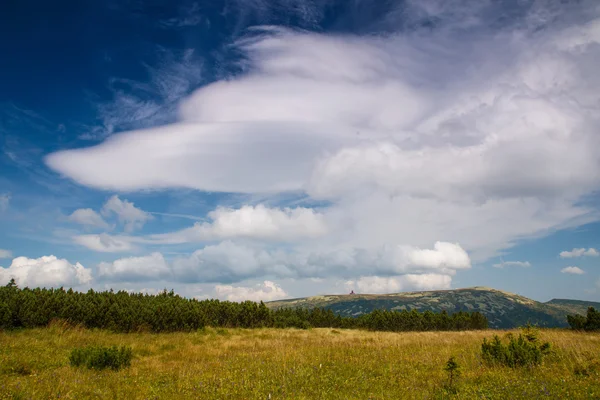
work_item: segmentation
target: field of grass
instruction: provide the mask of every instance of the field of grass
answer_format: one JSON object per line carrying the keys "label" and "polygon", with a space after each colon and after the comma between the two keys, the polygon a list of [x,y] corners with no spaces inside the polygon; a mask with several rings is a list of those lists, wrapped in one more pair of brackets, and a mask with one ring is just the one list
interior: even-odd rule
{"label": "field of grass", "polygon": [[[600,399],[600,334],[579,333],[562,330],[542,330],[541,339],[552,343],[554,351],[540,366],[529,369],[514,369],[488,366],[481,361],[480,350],[482,339],[500,331],[390,333],[324,329],[301,330],[285,329],[226,330],[210,329],[192,333],[154,334],[148,333],[122,334],[73,328],[59,323],[45,328],[0,333],[0,398],[17,399],[106,399],[426,399],[430,398],[559,399]],[[125,345],[133,347],[134,357],[131,367],[118,371],[99,371],[70,367],[68,359],[71,349],[87,345]],[[454,394],[446,388],[447,375],[443,368],[450,355],[456,357],[462,371]]]}

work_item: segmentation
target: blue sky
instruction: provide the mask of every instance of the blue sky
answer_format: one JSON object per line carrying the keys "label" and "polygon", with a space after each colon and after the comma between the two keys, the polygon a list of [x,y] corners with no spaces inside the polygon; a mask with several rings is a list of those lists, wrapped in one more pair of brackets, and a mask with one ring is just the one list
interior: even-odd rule
{"label": "blue sky", "polygon": [[14,277],[23,286],[38,286],[155,291],[169,287],[188,297],[265,300],[354,291],[374,293],[482,286],[515,292],[543,301],[558,297],[600,301],[600,132],[600,77],[600,8],[596,1],[547,1],[395,0],[383,2],[320,0],[232,0],[204,2],[89,1],[52,3],[9,2],[0,14],[5,33],[0,39],[0,282]]}

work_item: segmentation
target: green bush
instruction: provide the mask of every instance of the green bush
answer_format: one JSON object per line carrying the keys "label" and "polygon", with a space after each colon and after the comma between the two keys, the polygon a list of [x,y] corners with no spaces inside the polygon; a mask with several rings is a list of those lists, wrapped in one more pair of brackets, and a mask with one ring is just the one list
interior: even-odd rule
{"label": "green bush", "polygon": [[571,328],[571,329],[576,330],[584,330],[587,321],[586,317],[585,317],[581,315],[578,314],[574,315],[568,315],[567,317],[567,321]]}
{"label": "green bush", "polygon": [[72,350],[69,359],[71,366],[77,367],[82,366],[92,369],[109,369],[118,370],[122,368],[130,366],[133,355],[132,349],[129,347],[123,346],[119,348],[117,346],[107,347],[95,347],[91,347],[77,348]]}
{"label": "green bush", "polygon": [[448,381],[444,388],[455,395],[458,391],[456,386],[456,382],[461,373],[461,367],[456,361],[453,355],[446,363],[444,369],[448,375]]}
{"label": "green bush", "polygon": [[600,331],[600,311],[596,311],[594,307],[589,307],[587,311],[587,315],[585,317],[579,314],[567,316],[567,321],[570,326],[573,330]]}
{"label": "green bush", "polygon": [[490,364],[507,366],[513,368],[518,367],[539,365],[542,361],[543,357],[550,352],[550,342],[540,343],[538,336],[538,331],[530,326],[523,328],[523,332],[516,337],[512,334],[507,334],[508,344],[504,344],[496,334],[490,342],[484,338],[482,345],[482,358]]}

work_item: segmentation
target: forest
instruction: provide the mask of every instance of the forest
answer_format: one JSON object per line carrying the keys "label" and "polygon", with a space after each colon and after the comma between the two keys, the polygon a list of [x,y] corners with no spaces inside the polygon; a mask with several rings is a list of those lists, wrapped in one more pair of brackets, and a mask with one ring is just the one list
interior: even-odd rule
{"label": "forest", "polygon": [[402,331],[455,331],[488,329],[488,319],[480,312],[436,313],[431,312],[375,310],[355,317],[343,317],[330,310],[320,308],[306,309],[285,309],[271,310],[262,302],[245,301],[240,303],[216,300],[200,300],[182,297],[166,290],[156,295],[137,293],[106,291],[101,292],[90,290],[86,293],[63,289],[19,288],[13,280],[0,289],[0,329],[45,327],[53,320],[61,320],[88,328],[99,328],[117,332],[169,332],[198,330],[205,327],[224,328],[342,328],[397,332]]}

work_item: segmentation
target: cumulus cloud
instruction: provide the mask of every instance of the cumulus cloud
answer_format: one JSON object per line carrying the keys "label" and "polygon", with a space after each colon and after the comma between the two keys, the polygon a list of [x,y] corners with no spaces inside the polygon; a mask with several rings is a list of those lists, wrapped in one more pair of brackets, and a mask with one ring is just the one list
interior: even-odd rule
{"label": "cumulus cloud", "polygon": [[563,251],[559,254],[561,258],[576,258],[584,256],[589,256],[596,257],[600,255],[600,253],[594,248],[588,248],[587,250],[584,248],[574,248],[573,250],[569,251]]}
{"label": "cumulus cloud", "polygon": [[68,217],[69,221],[85,226],[99,228],[108,229],[109,225],[100,215],[90,208],[84,209],[77,209]]}
{"label": "cumulus cloud", "polygon": [[[596,72],[600,51],[600,11],[594,1],[581,1],[574,5],[552,0],[511,6],[511,18],[498,19],[506,2],[443,1],[402,2],[407,27],[377,35],[330,35],[268,27],[253,29],[233,46],[242,57],[243,73],[201,87],[180,104],[178,123],[118,134],[93,147],[60,151],[47,156],[46,163],[54,170],[83,185],[108,190],[187,188],[209,191],[252,193],[305,192],[314,200],[325,200],[328,207],[319,212],[327,223],[327,235],[287,250],[260,249],[225,243],[199,250],[186,260],[174,261],[173,268],[196,279],[237,279],[275,271],[280,275],[324,276],[327,267],[332,275],[385,276],[414,273],[437,273],[450,276],[469,259],[486,260],[521,240],[600,219],[598,209],[581,199],[600,189],[600,138],[598,128],[600,77]],[[278,236],[287,240],[317,236],[311,228],[300,234],[288,224],[293,212],[250,208],[214,212],[211,221],[163,238],[179,243],[191,237],[235,237],[268,239]],[[246,216],[266,218],[264,228],[242,222]],[[428,20],[430,28],[413,34],[408,28]],[[447,243],[425,251],[419,249],[437,241]],[[457,241],[469,257],[450,245]],[[242,267],[230,267],[240,259],[248,262]],[[309,210],[301,217],[315,221]],[[135,220],[129,230],[145,221]]]}
{"label": "cumulus cloud", "polygon": [[503,261],[500,263],[494,264],[493,267],[497,268],[512,267],[516,267],[527,268],[531,267],[531,263],[527,261]]}
{"label": "cumulus cloud", "polygon": [[14,278],[19,286],[24,287],[47,287],[76,286],[90,283],[92,279],[91,270],[86,268],[79,263],[73,264],[69,263],[66,259],[59,259],[52,255],[50,256],[45,256],[35,259],[31,259],[24,257],[18,257],[12,260],[11,265],[7,268],[0,268],[0,283],[4,284],[12,278]]}
{"label": "cumulus cloud", "polygon": [[581,275],[585,273],[583,270],[575,266],[569,266],[562,269],[561,272],[562,273],[572,274]]}
{"label": "cumulus cloud", "polygon": [[127,282],[136,281],[149,281],[172,277],[171,270],[168,264],[161,253],[153,253],[147,256],[122,258],[110,263],[103,262],[98,265],[98,278],[110,281],[123,281]]}
{"label": "cumulus cloud", "polygon": [[[172,271],[171,279],[180,282],[192,283],[207,282],[237,282],[257,276],[274,276],[280,278],[310,278],[351,277],[364,275],[368,273],[383,276],[438,274],[452,276],[458,270],[470,268],[470,259],[459,245],[447,243],[436,243],[434,249],[422,249],[409,246],[383,246],[369,249],[355,248],[287,250],[281,249],[265,249],[261,247],[235,243],[231,241],[225,241],[214,245],[209,245],[187,256],[175,258],[170,264]],[[129,268],[130,258],[123,258],[120,266],[123,271]],[[130,266],[135,271],[139,270],[136,262]]]}
{"label": "cumulus cloud", "polygon": [[258,302],[259,301],[270,301],[282,299],[288,296],[286,292],[278,285],[271,281],[265,280],[262,284],[258,284],[252,287],[235,286],[227,285],[216,285],[215,290],[216,296],[230,301],[239,302],[247,300]]}
{"label": "cumulus cloud", "polygon": [[450,289],[451,285],[452,277],[448,275],[434,274],[407,274],[407,275],[387,277],[371,276],[363,276],[358,279],[345,282],[345,285],[348,290],[353,290],[358,293],[396,293],[401,291],[416,290]]}
{"label": "cumulus cloud", "polygon": [[0,259],[11,258],[12,256],[12,252],[8,250],[2,249],[0,249]]}
{"label": "cumulus cloud", "polygon": [[104,205],[101,211],[104,216],[109,216],[114,213],[117,216],[120,223],[124,224],[124,228],[127,233],[137,229],[141,229],[146,222],[153,219],[152,215],[136,207],[133,203],[126,200],[121,200],[117,195],[113,195]]}
{"label": "cumulus cloud", "polygon": [[108,253],[119,252],[125,252],[134,250],[136,247],[132,244],[133,238],[126,236],[112,236],[105,233],[100,234],[95,234],[79,235],[72,238],[74,242],[91,250]]}
{"label": "cumulus cloud", "polygon": [[246,205],[238,209],[219,208],[207,214],[211,222],[196,223],[193,227],[176,232],[151,236],[151,240],[160,242],[173,243],[181,243],[241,237],[281,241],[290,241],[305,238],[312,238],[324,235],[327,231],[323,215],[312,209],[299,207],[295,208],[268,208],[263,205],[251,206]]}
{"label": "cumulus cloud", "polygon": [[418,249],[407,248],[406,253],[407,260],[411,265],[415,265],[430,268],[450,267],[451,268],[470,268],[470,260],[466,251],[457,244],[442,242],[436,242],[433,250],[427,249]]}

